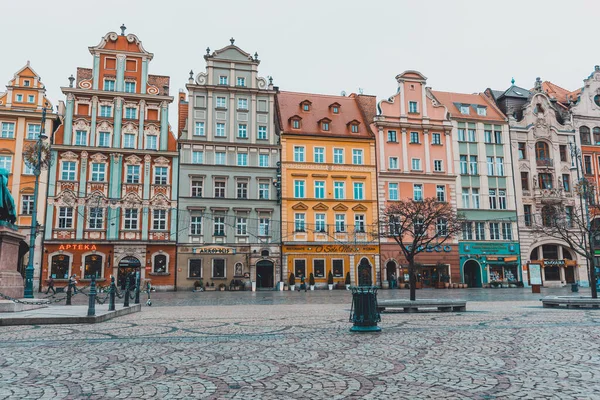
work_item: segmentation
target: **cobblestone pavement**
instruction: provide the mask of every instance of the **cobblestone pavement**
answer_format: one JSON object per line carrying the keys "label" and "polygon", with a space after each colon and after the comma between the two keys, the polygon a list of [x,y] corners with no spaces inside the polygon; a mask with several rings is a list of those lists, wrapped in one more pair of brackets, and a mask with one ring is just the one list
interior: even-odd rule
{"label": "cobblestone pavement", "polygon": [[[0,327],[0,398],[31,399],[119,398],[316,399],[362,398],[366,399],[465,398],[483,399],[506,398],[575,399],[600,398],[600,310],[542,309],[538,301],[507,301],[498,302],[471,302],[466,313],[383,314],[380,334],[353,334],[349,332],[349,304],[301,304],[165,307],[144,307],[142,312],[94,325]],[[223,293],[188,294],[214,298]]]}

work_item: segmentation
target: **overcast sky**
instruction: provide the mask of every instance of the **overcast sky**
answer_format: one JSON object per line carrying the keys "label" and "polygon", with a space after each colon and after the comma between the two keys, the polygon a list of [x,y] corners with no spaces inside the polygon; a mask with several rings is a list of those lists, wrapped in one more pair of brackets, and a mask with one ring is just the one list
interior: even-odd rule
{"label": "overcast sky", "polygon": [[[356,92],[360,89],[381,99],[394,95],[397,85],[393,77],[407,69],[416,69],[428,77],[428,85],[437,90],[471,93],[489,88],[507,89],[513,76],[517,85],[531,89],[537,76],[571,90],[577,89],[600,61],[600,50],[597,45],[600,2],[592,0],[496,1],[414,1],[394,0],[386,1],[274,0],[256,1],[104,0],[100,2],[75,0],[31,1],[0,0],[0,12],[4,34],[0,47],[0,84],[5,83],[29,60],[42,79],[54,104],[63,97],[59,87],[68,85],[68,78],[79,67],[93,67],[87,46],[95,46],[108,31],[118,32],[122,23],[143,42],[144,47],[155,55],[149,67],[150,74],[170,75],[172,96],[185,87],[190,69],[197,73],[205,68],[203,56],[207,46],[213,50],[229,45],[229,37],[234,37],[238,46],[250,53],[258,52],[260,60],[259,75],[274,77],[274,84],[285,90],[335,94]],[[176,107],[171,108],[171,124],[176,128]]]}

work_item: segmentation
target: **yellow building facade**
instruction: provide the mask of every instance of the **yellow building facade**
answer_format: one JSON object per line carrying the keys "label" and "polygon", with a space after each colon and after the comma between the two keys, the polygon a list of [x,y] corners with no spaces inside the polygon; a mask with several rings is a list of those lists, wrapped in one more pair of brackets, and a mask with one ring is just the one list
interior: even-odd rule
{"label": "yellow building facade", "polygon": [[[17,225],[20,233],[26,236],[25,242],[29,245],[34,199],[34,184],[35,180],[34,169],[26,163],[24,154],[30,153],[31,147],[35,145],[42,130],[42,109],[46,106],[47,112],[44,130],[46,136],[50,137],[56,117],[52,112],[52,106],[45,95],[46,90],[39,76],[28,62],[25,66],[18,70],[6,86],[6,91],[0,94],[0,167],[9,171],[9,178],[8,187],[14,199],[17,213]],[[45,208],[48,177],[48,170],[42,168],[39,181],[39,198],[37,206],[38,222],[43,222]],[[34,282],[39,282],[43,231],[43,225],[38,230],[34,261]],[[23,245],[20,256],[19,271],[23,273],[27,263],[27,246]]]}
{"label": "yellow building facade", "polygon": [[366,120],[375,109],[375,97],[351,95],[347,97],[285,92],[280,92],[277,99],[282,158],[281,167],[282,235],[284,276],[288,279],[293,272],[298,283],[313,273],[317,286],[324,287],[327,283],[328,273],[332,272],[335,284],[343,285],[348,272],[352,284],[363,283],[376,284],[380,279],[378,234],[377,185],[375,139]]}

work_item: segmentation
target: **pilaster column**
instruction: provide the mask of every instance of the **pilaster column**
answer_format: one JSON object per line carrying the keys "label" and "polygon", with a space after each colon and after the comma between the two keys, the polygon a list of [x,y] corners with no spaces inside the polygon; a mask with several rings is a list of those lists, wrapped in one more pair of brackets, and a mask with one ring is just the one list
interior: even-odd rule
{"label": "pilaster column", "polygon": [[422,82],[421,86],[422,90],[422,99],[421,110],[421,114],[424,118],[428,117],[427,102],[427,98],[426,91],[425,82]]}
{"label": "pilaster column", "polygon": [[124,54],[117,54],[117,58],[116,89],[117,92],[123,92],[124,90],[124,75],[125,69],[126,55]]}
{"label": "pilaster column", "polygon": [[93,95],[92,99],[91,116],[90,136],[90,140],[89,144],[91,148],[96,146],[96,139],[97,119],[97,115],[98,97]]}
{"label": "pilaster column", "polygon": [[385,162],[385,140],[383,127],[379,127],[378,131],[379,139],[378,143],[377,144],[379,152],[379,157],[380,171],[384,172],[387,170],[387,166]]}
{"label": "pilaster column", "polygon": [[72,139],[73,123],[73,119],[75,96],[71,93],[67,94],[66,109],[64,127],[63,144],[67,145],[71,145]]}
{"label": "pilaster column", "polygon": [[94,54],[93,71],[93,76],[92,89],[94,90],[98,90],[99,88],[99,82],[100,62],[100,55],[98,54]]}
{"label": "pilaster column", "polygon": [[431,174],[431,167],[430,146],[429,131],[428,129],[424,129],[424,135],[425,157],[425,171],[427,174]]}
{"label": "pilaster column", "polygon": [[165,101],[161,103],[161,126],[160,145],[159,149],[165,151],[167,150],[168,146],[168,134],[169,136],[168,128],[169,124],[168,123],[168,103]]}
{"label": "pilaster column", "polygon": [[400,116],[406,116],[406,115],[405,92],[404,81],[400,80],[402,81],[397,82],[399,83],[400,99]]}
{"label": "pilaster column", "polygon": [[[44,239],[47,240],[51,240],[52,238],[52,233],[54,229],[54,201],[52,200],[51,202],[49,201],[46,207],[46,218],[44,230]],[[51,188],[55,185],[50,185]]]}
{"label": "pilaster column", "polygon": [[236,113],[235,104],[235,97],[233,93],[229,93],[229,107],[228,111],[229,133],[229,142],[233,144],[236,140],[236,134],[235,130],[236,126],[236,121],[235,117]]}
{"label": "pilaster column", "polygon": [[403,168],[403,173],[407,173],[409,172],[408,151],[408,147],[407,132],[406,128],[402,128],[402,153],[403,165],[402,170]]}
{"label": "pilaster column", "polygon": [[151,156],[147,154],[144,158],[143,173],[143,200],[149,200],[150,196],[150,187],[152,175],[151,172]]}
{"label": "pilaster column", "polygon": [[145,112],[146,104],[145,100],[141,100],[139,104],[139,119],[138,124],[139,128],[138,133],[138,149],[143,149],[144,137],[144,130]]}
{"label": "pilaster column", "polygon": [[148,73],[148,61],[149,60],[145,59],[142,62],[142,72],[139,93],[144,94],[146,94],[147,79]]}
{"label": "pilaster column", "polygon": [[108,209],[107,221],[111,221],[108,224],[107,240],[118,240],[118,231],[120,228],[121,221],[120,220],[120,208],[114,208],[109,206]]}
{"label": "pilaster column", "polygon": [[149,221],[151,217],[149,208],[146,206],[144,206],[141,211],[142,211],[141,218],[142,223],[141,230],[141,236],[142,241],[147,241],[149,236]]}
{"label": "pilaster column", "polygon": [[117,96],[114,100],[113,136],[113,148],[121,148],[121,137],[122,119],[122,115],[123,99]]}
{"label": "pilaster column", "polygon": [[452,143],[451,130],[445,130],[444,133],[445,137],[446,157],[446,168],[447,174],[452,174],[453,172],[453,164],[452,153],[451,149]]}

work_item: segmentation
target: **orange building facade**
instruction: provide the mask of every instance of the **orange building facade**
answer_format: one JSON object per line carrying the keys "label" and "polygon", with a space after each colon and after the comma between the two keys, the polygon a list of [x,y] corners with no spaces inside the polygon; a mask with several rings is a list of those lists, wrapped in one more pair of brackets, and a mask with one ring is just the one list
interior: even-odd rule
{"label": "orange building facade", "polygon": [[[16,72],[6,87],[6,92],[0,94],[0,167],[9,171],[9,178],[8,187],[14,199],[17,211],[17,225],[20,233],[26,236],[26,243],[29,244],[34,202],[34,192],[35,172],[33,166],[25,161],[24,153],[30,153],[35,145],[42,131],[48,136],[52,133],[56,114],[52,114],[52,105],[45,96],[45,88],[39,77],[28,62],[25,66]],[[39,194],[37,206],[38,220],[42,224],[45,210],[45,194],[47,189],[48,175],[47,169],[42,169],[39,181]],[[36,249],[34,257],[34,282],[38,282],[41,268],[41,249],[43,234],[43,226],[41,226],[36,237]],[[23,275],[28,259],[27,246],[22,246],[22,254],[20,254],[19,270]],[[45,106],[47,110],[45,125],[42,130],[42,110]]]}
{"label": "orange building facade", "polygon": [[[455,194],[456,178],[453,166],[452,122],[447,117],[446,108],[437,101],[426,86],[426,77],[417,71],[406,71],[396,77],[398,88],[397,93],[388,99],[379,102],[377,115],[372,126],[377,138],[379,210],[384,210],[388,203],[407,198],[420,199],[435,197],[442,201],[450,202],[456,208]],[[460,273],[458,243],[456,239],[445,241],[444,246],[435,246],[417,255],[415,261],[422,265],[418,273],[419,279],[418,286],[435,287],[444,275],[449,275],[452,282],[460,282]],[[408,281],[407,262],[394,239],[382,236],[380,240],[383,280],[388,281],[394,273],[401,282]]]}
{"label": "orange building facade", "polygon": [[77,68],[77,78],[71,76],[69,87],[61,88],[66,97],[63,122],[52,139],[51,152],[54,161],[50,170],[46,223],[43,280],[52,277],[60,284],[74,273],[86,284],[94,275],[101,285],[107,285],[113,275],[122,287],[128,274],[139,272],[142,281],[150,281],[155,288],[169,290],[175,287],[178,159],[177,144],[168,122],[168,105],[174,100],[169,94],[169,77],[148,74],[148,65],[154,55],[145,50],[140,40],[133,34],[126,34],[122,25],[120,35],[113,32],[106,34],[98,45],[89,49],[94,61],[93,68]]}
{"label": "orange building facade", "polygon": [[375,98],[371,96],[331,96],[301,93],[282,92],[277,95],[277,123],[281,136],[282,258],[283,272],[286,282],[292,272],[297,280],[314,274],[316,286],[325,287],[330,270],[336,284],[343,284],[348,273],[352,284],[363,283],[377,284],[379,280],[379,245],[377,233],[377,183],[375,151],[375,138],[367,122],[375,113]]}

